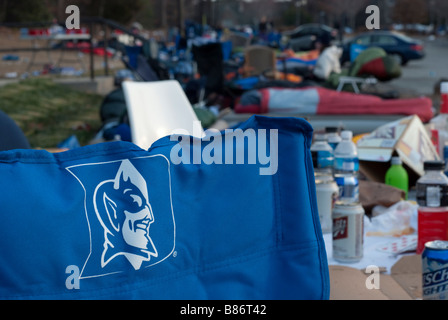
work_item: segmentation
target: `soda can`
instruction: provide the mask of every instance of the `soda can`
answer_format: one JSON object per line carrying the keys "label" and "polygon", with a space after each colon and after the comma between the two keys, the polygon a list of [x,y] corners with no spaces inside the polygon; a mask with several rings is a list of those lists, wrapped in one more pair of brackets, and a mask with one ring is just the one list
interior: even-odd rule
{"label": "soda can", "polygon": [[332,230],[332,211],[337,198],[339,189],[332,176],[333,175],[316,175],[315,179],[316,183],[316,194],[318,210],[322,232],[323,233],[330,233]]}
{"label": "soda can", "polygon": [[347,263],[360,261],[363,257],[364,223],[364,209],[360,203],[345,203],[337,201],[335,205],[332,215],[333,224],[332,235],[333,258],[338,261]]}
{"label": "soda can", "polygon": [[358,179],[355,175],[349,174],[336,174],[335,177],[335,181],[339,189],[338,201],[349,203],[359,203],[359,183]]}
{"label": "soda can", "polygon": [[425,243],[425,248],[422,254],[422,296],[424,300],[448,300],[448,241],[435,240]]}

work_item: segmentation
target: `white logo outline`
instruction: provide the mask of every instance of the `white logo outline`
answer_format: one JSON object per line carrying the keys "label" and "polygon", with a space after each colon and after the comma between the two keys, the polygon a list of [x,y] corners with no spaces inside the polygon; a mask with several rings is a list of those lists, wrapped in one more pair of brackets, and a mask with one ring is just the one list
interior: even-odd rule
{"label": "white logo outline", "polygon": [[[86,163],[70,166],[65,168],[81,185],[84,191],[84,211],[86,218],[90,242],[89,253],[79,275],[79,279],[95,278],[124,272],[125,271],[116,271],[99,274],[83,276],[84,271],[91,257],[93,249],[93,245],[91,223],[89,219],[89,215],[86,203],[87,203],[87,191],[85,186],[78,176],[70,169],[83,166],[91,166],[114,163],[117,163],[125,161],[143,159],[147,158],[162,157],[167,163],[167,167],[168,179],[170,206],[174,232],[173,237],[173,246],[170,252],[164,257],[146,265],[142,268],[149,268],[162,262],[171,256],[175,252],[176,242],[176,226],[173,207],[172,198],[171,173],[170,170],[170,162],[167,157],[161,154],[156,154],[156,155],[136,157],[129,159],[120,159],[116,160],[92,163]],[[105,241],[103,245],[105,246],[108,238],[104,237]],[[95,214],[98,219],[98,214],[95,209]],[[105,251],[103,251],[101,258],[103,262],[103,255]],[[98,220],[102,225],[103,223],[100,218]],[[109,180],[105,180],[100,183],[101,184]],[[97,190],[99,185],[95,189],[95,193]],[[108,262],[104,266],[112,259],[111,257]],[[139,269],[134,266],[134,269]]]}

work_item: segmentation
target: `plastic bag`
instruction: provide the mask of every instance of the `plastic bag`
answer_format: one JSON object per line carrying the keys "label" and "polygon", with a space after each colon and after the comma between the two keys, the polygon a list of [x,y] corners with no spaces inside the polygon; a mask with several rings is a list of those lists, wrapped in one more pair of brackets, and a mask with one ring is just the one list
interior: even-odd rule
{"label": "plastic bag", "polygon": [[418,205],[408,201],[400,201],[388,208],[380,215],[372,217],[372,220],[366,222],[365,226],[366,236],[390,236],[399,237],[405,235],[415,234],[417,230],[417,211]]}

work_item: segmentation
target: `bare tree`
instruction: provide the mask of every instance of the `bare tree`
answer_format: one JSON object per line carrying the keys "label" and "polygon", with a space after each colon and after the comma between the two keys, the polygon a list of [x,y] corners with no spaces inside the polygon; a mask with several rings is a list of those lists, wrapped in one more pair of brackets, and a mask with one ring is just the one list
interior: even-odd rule
{"label": "bare tree", "polygon": [[349,0],[318,0],[319,8],[323,11],[328,15],[332,16],[332,20],[333,19],[341,23],[341,20],[348,20],[348,26],[354,29],[355,27],[355,17],[360,11],[365,9],[369,1],[367,0],[355,0],[357,1]]}
{"label": "bare tree", "polygon": [[434,25],[439,25],[443,24],[443,22],[447,23],[448,21],[448,1],[444,0],[429,0],[429,6],[430,22],[436,24]]}
{"label": "bare tree", "polygon": [[409,24],[420,23],[425,23],[428,19],[428,9],[427,4],[425,0],[396,0],[393,15],[394,20],[399,23]]}

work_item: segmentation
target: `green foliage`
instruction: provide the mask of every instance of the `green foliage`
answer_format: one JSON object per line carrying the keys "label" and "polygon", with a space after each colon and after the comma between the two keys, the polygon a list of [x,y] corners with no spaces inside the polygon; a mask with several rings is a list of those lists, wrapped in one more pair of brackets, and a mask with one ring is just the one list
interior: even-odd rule
{"label": "green foliage", "polygon": [[82,145],[87,144],[101,127],[101,121],[99,115],[99,108],[103,98],[99,95],[86,93],[71,89],[63,85],[57,84],[48,79],[31,79],[0,87],[0,109],[9,115],[19,126],[24,132],[33,148],[54,148],[61,141],[74,134]]}

